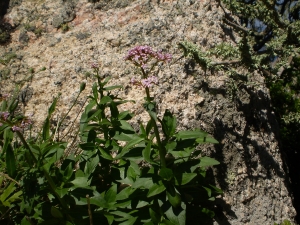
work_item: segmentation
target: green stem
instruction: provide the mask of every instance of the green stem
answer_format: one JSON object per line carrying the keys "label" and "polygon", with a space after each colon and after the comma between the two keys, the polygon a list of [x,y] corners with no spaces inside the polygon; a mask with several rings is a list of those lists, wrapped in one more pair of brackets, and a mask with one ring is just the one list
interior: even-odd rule
{"label": "green stem", "polygon": [[34,163],[38,164],[37,163],[37,160],[34,155],[31,149],[24,138],[22,134],[18,131],[16,131],[16,133],[25,147],[29,152],[33,159]]}
{"label": "green stem", "polygon": [[162,168],[166,168],[166,161],[165,157],[166,155],[166,151],[164,147],[162,146],[159,134],[158,128],[156,122],[151,118],[153,126],[154,126],[154,130],[157,142],[157,143],[159,149],[159,153],[160,157],[161,165]]}
{"label": "green stem", "polygon": [[[166,155],[166,151],[161,142],[158,128],[155,120],[150,116],[152,124],[154,128],[154,131],[158,147],[159,151],[160,159],[162,168],[166,168],[166,161],[165,157]],[[151,99],[149,89],[147,86],[146,89],[145,87],[147,97],[147,101],[150,102]]]}
{"label": "green stem", "polygon": [[78,99],[80,94],[82,93],[80,92],[79,92],[75,100],[72,105],[69,109],[67,113],[65,114],[63,118],[59,123],[57,128],[58,132],[58,140],[56,141],[59,141],[59,129],[65,119],[72,109],[76,103]]}

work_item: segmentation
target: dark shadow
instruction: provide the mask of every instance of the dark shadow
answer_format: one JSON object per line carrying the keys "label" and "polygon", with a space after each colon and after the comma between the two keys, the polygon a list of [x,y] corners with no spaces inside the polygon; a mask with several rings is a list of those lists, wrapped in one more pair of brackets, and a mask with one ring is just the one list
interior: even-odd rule
{"label": "dark shadow", "polygon": [[9,4],[10,0],[1,0],[0,3],[0,23],[2,23],[2,20],[5,14],[6,14],[9,7]]}
{"label": "dark shadow", "polygon": [[[216,113],[213,109],[207,109],[207,106],[203,107],[204,113],[200,111],[198,119],[204,121],[210,121],[214,114],[219,115],[212,120],[213,138],[220,141],[225,140],[229,142],[222,142],[215,146],[210,156],[222,163],[214,168],[215,174],[215,178],[218,184],[223,191],[230,190],[229,184],[227,179],[228,175],[227,173],[230,166],[225,163],[235,159],[234,155],[239,155],[246,170],[245,172],[246,176],[252,183],[256,183],[262,180],[270,180],[275,176],[282,178],[285,186],[290,193],[290,189],[291,185],[287,176],[288,172],[285,165],[284,152],[281,156],[283,163],[282,167],[277,161],[272,154],[274,149],[268,143],[269,140],[280,140],[279,133],[279,126],[272,109],[270,97],[262,91],[243,85],[239,85],[239,95],[233,103],[226,99],[222,104],[229,108],[220,110]],[[221,199],[216,202],[216,213],[215,220],[221,225],[226,225],[231,223],[227,222],[236,217],[230,206],[225,204],[227,203]],[[210,88],[209,84],[203,80],[201,87],[201,91],[207,94],[210,99],[204,103],[208,105],[210,101],[216,100],[215,93],[221,94],[226,97],[223,89],[217,90]],[[241,203],[246,205],[251,204],[251,200],[256,197],[255,195]],[[276,137],[266,140],[263,139],[272,135]],[[233,155],[232,159],[229,160],[228,151]],[[241,121],[235,116],[239,114],[242,119]],[[243,121],[244,125],[241,127],[238,122]],[[254,133],[259,138],[251,138]],[[259,166],[261,173],[257,173]],[[226,116],[231,118],[226,120]],[[238,142],[241,146],[236,146]],[[224,111],[229,110],[229,113]]]}
{"label": "dark shadow", "polygon": [[235,43],[237,43],[235,37],[233,33],[233,29],[231,28],[226,27],[224,24],[222,24],[220,25],[223,31],[226,35],[230,37],[231,40]]}

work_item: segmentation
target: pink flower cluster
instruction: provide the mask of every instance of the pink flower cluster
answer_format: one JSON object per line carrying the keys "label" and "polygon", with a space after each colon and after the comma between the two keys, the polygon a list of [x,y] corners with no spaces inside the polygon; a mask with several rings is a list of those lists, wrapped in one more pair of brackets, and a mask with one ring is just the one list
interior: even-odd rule
{"label": "pink flower cluster", "polygon": [[98,69],[99,68],[99,64],[97,62],[93,62],[91,65],[91,68],[94,69]]}
{"label": "pink flower cluster", "polygon": [[0,94],[0,101],[5,100],[7,100],[10,95],[8,94]]}
{"label": "pink flower cluster", "polygon": [[163,54],[162,51],[157,51],[159,52],[154,51],[151,47],[146,45],[147,46],[137,46],[130,50],[128,52],[124,59],[132,61],[135,65],[142,67],[144,69],[148,68],[147,67],[147,63],[152,59],[156,59],[158,61],[166,62],[170,62],[172,58],[172,55],[170,54]]}
{"label": "pink flower cluster", "polygon": [[151,87],[154,83],[155,85],[158,84],[158,78],[155,76],[151,76],[145,79],[141,79],[143,80],[139,81],[134,78],[131,79],[131,84],[142,87],[146,88],[147,86],[148,88]]}
{"label": "pink flower cluster", "polygon": [[0,112],[0,119],[1,119],[5,121],[6,121],[10,114],[9,112]]}
{"label": "pink flower cluster", "polygon": [[22,129],[32,124],[32,120],[28,119],[23,119],[25,120],[22,120],[21,124],[18,126],[14,125],[13,127],[12,125],[12,130],[15,131],[22,131]]}

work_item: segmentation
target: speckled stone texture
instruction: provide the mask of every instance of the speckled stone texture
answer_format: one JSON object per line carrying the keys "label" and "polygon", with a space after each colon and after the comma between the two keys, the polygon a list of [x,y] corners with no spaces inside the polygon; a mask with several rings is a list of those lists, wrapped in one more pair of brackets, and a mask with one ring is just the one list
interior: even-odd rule
{"label": "speckled stone texture", "polygon": [[[1,92],[10,92],[16,84],[22,84],[23,96],[26,101],[23,109],[28,116],[32,112],[36,127],[40,127],[54,96],[62,93],[53,119],[59,121],[73,103],[78,92],[80,83],[86,81],[87,87],[64,124],[69,126],[80,110],[90,92],[93,80],[85,76],[87,72],[91,72],[90,65],[93,61],[100,63],[102,74],[113,77],[112,83],[124,85],[124,90],[117,93],[122,97],[136,100],[136,104],[128,103],[121,109],[129,109],[137,114],[133,123],[146,121],[148,117],[143,111],[142,104],[144,95],[143,91],[129,85],[129,81],[134,76],[138,76],[133,66],[123,60],[127,51],[137,45],[148,45],[172,54],[174,58],[170,64],[162,67],[158,72],[159,84],[151,89],[151,93],[155,98],[162,113],[167,107],[177,115],[181,129],[200,128],[212,134],[221,144],[204,146],[204,152],[219,160],[222,164],[209,171],[215,174],[215,184],[224,190],[224,195],[217,199],[216,217],[211,224],[253,225],[278,223],[286,219],[293,221],[295,214],[288,186],[288,181],[278,142],[278,127],[271,105],[268,91],[264,84],[264,78],[257,73],[252,73],[249,79],[257,86],[240,85],[233,98],[229,93],[231,88],[227,73],[209,71],[205,74],[203,70],[188,59],[182,58],[182,52],[176,44],[184,39],[196,44],[204,51],[223,42],[237,43],[240,37],[229,29],[221,29],[223,12],[215,1],[197,0],[118,0],[109,1],[65,0],[30,0],[18,1],[11,1],[11,6],[4,20],[17,28],[12,34],[11,43],[0,47],[0,57],[10,52],[18,55],[6,65],[0,64],[0,71],[10,68],[9,76],[0,76]],[[30,68],[34,68],[35,72],[31,78]],[[241,68],[241,73],[249,73]]]}

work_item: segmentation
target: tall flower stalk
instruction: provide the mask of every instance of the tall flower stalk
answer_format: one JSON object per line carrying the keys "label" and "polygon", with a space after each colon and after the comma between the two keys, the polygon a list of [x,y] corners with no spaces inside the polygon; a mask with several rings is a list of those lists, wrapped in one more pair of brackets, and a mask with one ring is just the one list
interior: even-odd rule
{"label": "tall flower stalk", "polygon": [[132,49],[128,51],[127,55],[125,56],[125,60],[129,60],[137,67],[141,69],[141,79],[131,78],[131,84],[137,86],[141,87],[145,89],[146,96],[146,100],[145,107],[150,116],[156,139],[159,151],[161,165],[162,169],[166,167],[166,150],[161,141],[157,124],[156,119],[155,102],[151,101],[154,99],[150,95],[150,87],[158,84],[158,78],[151,73],[155,67],[159,62],[166,63],[170,62],[172,58],[172,55],[167,53],[165,54],[160,51],[155,51],[149,46],[137,46]]}

